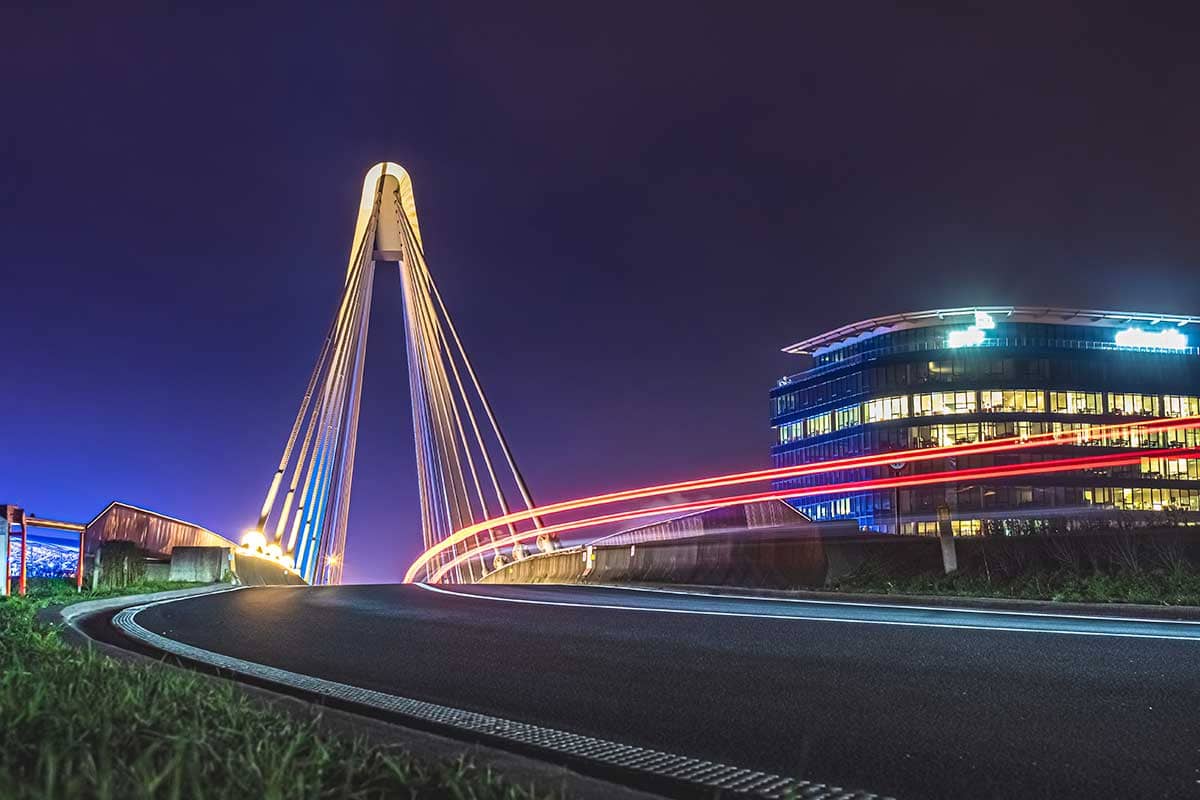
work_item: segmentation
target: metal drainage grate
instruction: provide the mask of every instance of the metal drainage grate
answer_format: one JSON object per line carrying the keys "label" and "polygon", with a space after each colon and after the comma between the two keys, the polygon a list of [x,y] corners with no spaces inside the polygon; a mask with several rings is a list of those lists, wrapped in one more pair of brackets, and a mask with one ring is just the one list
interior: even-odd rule
{"label": "metal drainage grate", "polygon": [[809,800],[889,800],[873,793],[822,784],[631,745],[469,711],[334,682],[212,652],[159,635],[139,625],[134,619],[141,610],[187,598],[178,598],[139,605],[118,612],[113,623],[127,635],[167,653],[255,678],[346,702],[367,706],[429,723],[518,743],[524,746],[701,787],[752,797]]}

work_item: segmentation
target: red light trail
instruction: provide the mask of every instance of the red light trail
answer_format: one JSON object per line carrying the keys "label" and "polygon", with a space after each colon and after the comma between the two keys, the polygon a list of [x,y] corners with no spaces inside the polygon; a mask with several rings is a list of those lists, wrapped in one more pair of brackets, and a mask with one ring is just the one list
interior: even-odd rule
{"label": "red light trail", "polygon": [[[430,578],[430,582],[438,582],[457,565],[474,556],[480,551],[509,545],[544,534],[557,533],[603,524],[663,514],[759,503],[798,497],[900,487],[909,487],[948,482],[1052,473],[1135,464],[1148,457],[1190,458],[1200,455],[1200,448],[1160,448],[1122,453],[1053,460],[1036,463],[947,471],[900,478],[890,478],[832,484],[815,487],[755,493],[712,500],[704,500],[646,509],[633,510],[568,522],[514,534],[467,550],[440,567]],[[424,562],[418,561],[414,566],[420,566]]]}
{"label": "red light trail", "polygon": [[[1023,450],[1107,438],[1114,433],[1135,429],[1140,432],[1157,432],[1200,427],[1200,416],[1174,418],[1095,426],[1087,430],[1039,434],[1025,438],[1014,437],[973,444],[903,450],[795,466],[718,476],[620,491],[556,503],[502,515],[462,528],[426,550],[410,565],[403,582],[412,582],[418,573],[446,550],[480,533],[509,524],[595,506],[648,498],[669,493],[726,487],[748,483],[826,473],[838,470],[931,460],[941,458]],[[558,526],[550,526],[489,543],[484,547],[471,548],[466,553],[476,553],[481,549],[492,549],[509,543],[565,529]],[[740,501],[729,502],[710,500],[699,504],[693,503],[658,508],[640,513],[645,516],[676,510],[681,511],[733,505]],[[759,501],[832,492],[826,485],[815,492],[794,490],[778,493]],[[898,485],[919,485],[889,482],[884,486],[872,486],[866,488],[891,488]],[[1178,458],[1181,451],[1175,447],[1168,452]],[[613,521],[636,518],[617,515]],[[450,564],[463,563],[460,554]],[[957,471],[960,480],[969,471]]]}

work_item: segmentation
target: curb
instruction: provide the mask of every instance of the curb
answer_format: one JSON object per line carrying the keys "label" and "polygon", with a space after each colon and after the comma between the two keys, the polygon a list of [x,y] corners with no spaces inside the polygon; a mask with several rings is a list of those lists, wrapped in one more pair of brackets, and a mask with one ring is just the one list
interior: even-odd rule
{"label": "curb", "polygon": [[144,603],[238,590],[243,587],[222,583],[151,593],[117,596],[62,606],[56,609],[57,616],[65,623],[70,624],[73,620],[96,613]]}
{"label": "curb", "polygon": [[137,623],[136,616],[148,608],[180,600],[166,598],[122,609],[112,623],[127,636],[158,651],[234,674],[269,687],[281,687],[345,706],[373,711],[421,726],[483,743],[507,748],[591,774],[594,779],[611,780],[640,789],[677,797],[732,796],[778,800],[797,796],[817,800],[887,800],[881,795],[725,764],[584,735],[344,684],[205,650],[153,632]]}
{"label": "curb", "polygon": [[[576,772],[572,769],[515,752],[423,730],[327,704],[320,696],[309,698],[272,689],[262,684],[239,681],[227,670],[200,663],[200,669],[178,660],[179,655],[143,644],[145,650],[127,648],[89,635],[81,626],[87,618],[113,611],[135,613],[135,607],[257,587],[237,585],[218,584],[156,593],[121,596],[44,609],[48,622],[63,624],[62,637],[70,646],[94,648],[108,657],[131,664],[174,670],[217,681],[227,682],[255,700],[295,718],[314,721],[322,732],[341,736],[364,737],[378,745],[402,749],[424,760],[452,762],[463,757],[479,766],[501,773],[515,786],[538,786],[552,797],[570,797],[579,800],[657,800],[660,795]],[[263,588],[302,588],[289,586]],[[121,630],[111,622],[114,631]]]}

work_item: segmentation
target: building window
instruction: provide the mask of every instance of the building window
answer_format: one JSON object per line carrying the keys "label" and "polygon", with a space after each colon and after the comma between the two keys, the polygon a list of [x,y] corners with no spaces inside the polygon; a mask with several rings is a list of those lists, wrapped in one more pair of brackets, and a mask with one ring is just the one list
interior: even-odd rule
{"label": "building window", "polygon": [[1061,392],[1050,392],[1050,410],[1054,413],[1081,414],[1103,414],[1102,395],[1097,392]]}
{"label": "building window", "polygon": [[805,421],[806,437],[818,436],[832,432],[832,412],[827,412],[809,417]]}
{"label": "building window", "polygon": [[1162,431],[1161,434],[1163,446],[1170,447],[1195,447],[1200,446],[1200,429],[1190,428],[1189,429]]}
{"label": "building window", "polygon": [[1159,416],[1159,398],[1154,395],[1125,393],[1108,393],[1109,413],[1116,414],[1142,416]]}
{"label": "building window", "polygon": [[909,446],[917,448],[930,447],[941,447],[973,443],[979,440],[979,423],[960,423],[956,424],[926,425],[909,428],[910,436]]}
{"label": "building window", "polygon": [[772,399],[772,408],[773,416],[777,417],[796,410],[797,406],[798,393],[794,391],[776,397]]}
{"label": "building window", "polygon": [[1200,511],[1200,491],[1193,489],[1143,487],[1130,488],[1111,487],[1100,487],[1083,490],[1085,501],[1097,506],[1111,507],[1120,509],[1152,511]]}
{"label": "building window", "polygon": [[1039,390],[985,390],[980,392],[980,409],[985,412],[1011,413],[1016,412],[1045,412],[1045,400],[1043,392]]}
{"label": "building window", "polygon": [[862,404],[862,416],[864,422],[869,423],[904,418],[908,416],[908,396],[903,396],[888,397],[872,399]]}
{"label": "building window", "polygon": [[920,416],[973,413],[977,408],[976,392],[971,391],[945,392],[936,392],[912,395],[912,416]]}
{"label": "building window", "polygon": [[856,426],[861,423],[861,409],[859,405],[854,405],[845,408],[837,409],[834,413],[834,426],[836,430],[841,430],[845,428]]}
{"label": "building window", "polygon": [[778,427],[778,440],[780,444],[787,444],[804,438],[804,426],[803,421],[796,421]]}
{"label": "building window", "polygon": [[1166,395],[1163,399],[1163,416],[1170,417],[1179,417],[1200,415],[1200,397],[1188,396]]}
{"label": "building window", "polygon": [[1184,458],[1142,458],[1140,468],[1145,477],[1169,480],[1200,480],[1200,460]]}
{"label": "building window", "polygon": [[983,440],[988,440],[1012,438],[1027,439],[1033,436],[1050,432],[1050,427],[1048,423],[1025,420],[1016,420],[1004,422],[982,422],[982,434]]}

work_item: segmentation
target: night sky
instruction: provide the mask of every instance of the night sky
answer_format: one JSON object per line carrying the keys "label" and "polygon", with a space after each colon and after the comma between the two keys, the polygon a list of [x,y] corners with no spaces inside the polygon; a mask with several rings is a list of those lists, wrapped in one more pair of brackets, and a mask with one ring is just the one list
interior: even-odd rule
{"label": "night sky", "polygon": [[[1188,6],[1035,3],[898,11],[884,3],[565,3],[323,4],[324,10],[118,11],[119,4],[0,12],[0,364],[5,376],[0,418],[0,498],[41,515],[85,521],[115,497],[236,535],[253,524],[340,287],[363,173],[380,159],[400,162],[412,173],[427,257],[537,498],[545,502],[598,491],[768,465],[767,392],[777,377],[802,366],[779,347],[858,318],[925,308],[1004,303],[1191,313],[1200,311],[1200,24]],[[399,287],[394,273],[377,283],[346,564],[348,581],[396,580],[420,545]]]}

